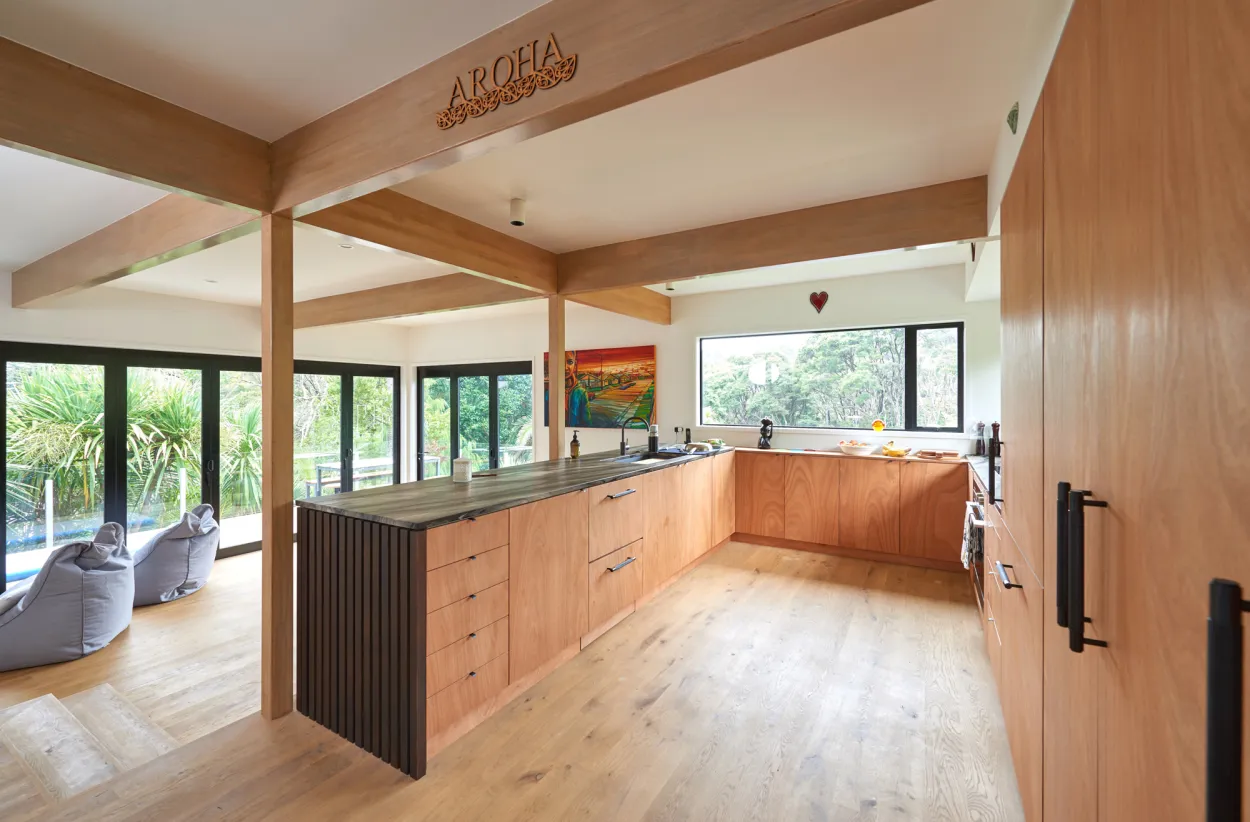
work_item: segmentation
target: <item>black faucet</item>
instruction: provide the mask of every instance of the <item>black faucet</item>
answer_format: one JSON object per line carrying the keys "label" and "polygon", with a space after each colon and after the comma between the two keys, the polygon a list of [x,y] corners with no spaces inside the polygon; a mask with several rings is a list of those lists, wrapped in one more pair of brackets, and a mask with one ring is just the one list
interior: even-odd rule
{"label": "black faucet", "polygon": [[636,420],[644,423],[644,425],[649,425],[649,421],[646,419],[636,415],[624,421],[621,427],[621,432],[620,455],[623,456],[627,453],[626,428],[630,423]]}

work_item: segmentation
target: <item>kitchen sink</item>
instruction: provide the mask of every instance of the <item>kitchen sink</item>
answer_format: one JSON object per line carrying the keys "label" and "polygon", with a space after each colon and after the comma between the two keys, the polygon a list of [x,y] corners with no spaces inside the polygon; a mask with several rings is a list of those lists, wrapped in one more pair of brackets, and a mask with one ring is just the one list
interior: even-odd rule
{"label": "kitchen sink", "polygon": [[604,460],[620,463],[652,464],[686,456],[684,453],[662,452],[642,452],[611,458]]}

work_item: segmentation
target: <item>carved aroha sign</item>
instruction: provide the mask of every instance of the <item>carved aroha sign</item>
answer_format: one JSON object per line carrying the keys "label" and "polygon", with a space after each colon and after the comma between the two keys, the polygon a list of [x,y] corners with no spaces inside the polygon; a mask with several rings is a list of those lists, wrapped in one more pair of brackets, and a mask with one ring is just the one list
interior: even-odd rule
{"label": "carved aroha sign", "polygon": [[512,52],[498,56],[490,67],[480,66],[473,68],[465,77],[457,76],[451,94],[449,106],[436,114],[436,121],[439,129],[447,129],[464,122],[469,117],[479,117],[498,108],[500,104],[511,104],[531,95],[538,89],[547,89],[573,77],[577,66],[577,53],[564,58],[552,32],[548,38],[540,56],[540,40],[524,44]]}

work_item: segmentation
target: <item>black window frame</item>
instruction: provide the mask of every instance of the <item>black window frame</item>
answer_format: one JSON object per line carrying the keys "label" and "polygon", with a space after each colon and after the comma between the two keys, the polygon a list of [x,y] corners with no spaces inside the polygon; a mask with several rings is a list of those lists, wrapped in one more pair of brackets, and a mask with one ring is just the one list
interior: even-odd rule
{"label": "black window frame", "polygon": [[449,378],[449,412],[451,416],[450,443],[451,459],[459,458],[459,441],[458,428],[459,400],[458,379],[462,377],[488,377],[489,427],[490,444],[489,453],[489,468],[493,470],[499,468],[499,431],[498,378],[504,376],[534,375],[533,363],[529,361],[508,361],[504,362],[476,363],[432,366],[419,366],[416,370],[416,412],[417,430],[415,450],[416,477],[418,481],[424,480],[424,456],[425,434],[424,407],[424,380],[428,378]]}
{"label": "black window frame", "polygon": [[[104,521],[127,523],[125,427],[127,419],[127,368],[165,368],[201,371],[201,501],[221,510],[219,474],[216,470],[220,455],[220,375],[222,371],[261,372],[261,359],[257,357],[0,340],[0,373],[6,381],[6,388],[0,391],[0,477],[7,478],[7,366],[11,362],[101,366],[104,370]],[[402,366],[394,366],[296,359],[294,373],[339,376],[342,380],[340,415],[340,446],[344,492],[351,490],[353,398],[354,376],[383,377],[393,379],[393,483],[401,483]],[[218,559],[260,550],[260,541],[219,549]],[[0,593],[6,589],[7,552],[0,549]],[[7,543],[7,520],[0,516],[0,546]]]}
{"label": "black window frame", "polygon": [[[904,428],[886,428],[886,430],[902,433],[963,433],[965,429],[965,379],[966,365],[964,320],[932,323],[845,327],[841,328],[717,335],[699,337],[697,374],[698,384],[698,417],[700,427],[718,428],[754,429],[759,426],[707,422],[704,418],[704,343],[709,340],[824,334],[880,330],[904,330]],[[958,421],[956,427],[934,427],[917,425],[917,331],[950,329],[957,329],[957,346],[958,368],[957,381],[958,403]],[[786,425],[777,425],[778,429],[804,431],[872,431],[870,426],[860,428]]]}

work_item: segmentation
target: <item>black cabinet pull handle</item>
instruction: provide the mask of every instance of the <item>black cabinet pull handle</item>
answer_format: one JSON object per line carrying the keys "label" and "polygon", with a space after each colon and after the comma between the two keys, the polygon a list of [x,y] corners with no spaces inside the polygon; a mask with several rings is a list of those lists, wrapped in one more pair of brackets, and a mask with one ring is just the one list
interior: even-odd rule
{"label": "black cabinet pull handle", "polygon": [[472,594],[467,598],[470,600],[476,600],[477,598],[477,594]]}
{"label": "black cabinet pull handle", "polygon": [[473,632],[468,635],[469,640],[470,639],[476,638],[477,635],[476,632]]}
{"label": "black cabinet pull handle", "polygon": [[1068,628],[1069,623],[1068,583],[1069,549],[1069,495],[1071,491],[1071,483],[1059,482],[1057,489],[1056,528],[1056,611],[1057,625],[1062,628]]}
{"label": "black cabinet pull handle", "polygon": [[468,558],[468,560],[472,561],[477,559],[477,555],[470,555]]}
{"label": "black cabinet pull handle", "polygon": [[1006,589],[1019,588],[1025,587],[1021,584],[1011,582],[1006,569],[1015,567],[1012,565],[1006,565],[1000,561],[996,563],[996,571],[1002,586]]}
{"label": "black cabinet pull handle", "polygon": [[1085,624],[1091,621],[1085,615],[1085,507],[1107,507],[1107,502],[1086,499],[1093,492],[1085,490],[1074,490],[1069,492],[1068,518],[1069,522],[1068,551],[1068,591],[1069,647],[1073,653],[1082,653],[1086,646],[1107,647],[1106,641],[1085,638]]}
{"label": "black cabinet pull handle", "polygon": [[615,566],[610,567],[606,570],[609,572],[615,572],[634,562],[636,559],[636,557],[629,557],[623,561]]}
{"label": "black cabinet pull handle", "polygon": [[1237,583],[1222,579],[1213,579],[1210,584],[1210,605],[1208,625],[1206,764],[1206,821],[1241,820],[1242,794],[1243,668],[1243,636],[1242,613],[1250,609],[1250,604],[1242,599],[1242,587]]}
{"label": "black cabinet pull handle", "polygon": [[622,497],[627,496],[636,492],[636,489],[631,488],[614,494],[610,494],[605,497],[608,499],[618,499]]}
{"label": "black cabinet pull handle", "polygon": [[476,677],[477,673],[476,671],[471,671],[467,676],[471,678]]}

